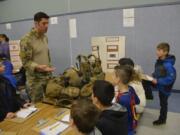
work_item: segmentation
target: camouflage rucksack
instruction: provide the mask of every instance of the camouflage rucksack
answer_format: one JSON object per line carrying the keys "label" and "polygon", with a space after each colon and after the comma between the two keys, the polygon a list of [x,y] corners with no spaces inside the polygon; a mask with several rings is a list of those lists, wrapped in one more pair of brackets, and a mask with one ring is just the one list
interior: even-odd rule
{"label": "camouflage rucksack", "polygon": [[77,59],[78,63],[79,64],[77,64],[80,71],[82,75],[82,77],[83,79],[82,78],[83,84],[87,84],[90,80],[91,75],[91,71],[90,64],[87,57],[82,55],[78,55],[76,59]]}
{"label": "camouflage rucksack", "polygon": [[80,89],[76,87],[70,86],[67,85],[67,81],[65,77],[63,76],[59,76],[61,77],[54,77],[48,81],[46,89],[46,97],[59,99],[61,97],[67,97],[74,98],[78,97],[80,93]]}
{"label": "camouflage rucksack", "polygon": [[105,74],[102,69],[101,62],[100,58],[98,58],[94,55],[90,54],[88,57],[88,58],[90,65],[92,75],[91,80],[92,82],[96,80],[104,80],[105,78]]}
{"label": "camouflage rucksack", "polygon": [[45,96],[51,98],[58,98],[61,92],[61,91],[64,87],[64,81],[63,83],[64,79],[63,77],[55,77],[51,78],[48,82],[46,87],[46,91]]}
{"label": "camouflage rucksack", "polygon": [[82,80],[83,78],[81,72],[77,69],[73,67],[66,69],[63,74],[63,76],[67,79],[68,85],[69,86],[77,87],[81,87],[82,85]]}
{"label": "camouflage rucksack", "polygon": [[80,97],[87,97],[91,96],[92,92],[93,84],[93,82],[88,82],[90,83],[86,84],[81,88],[80,93]]}
{"label": "camouflage rucksack", "polygon": [[80,89],[78,87],[74,87],[70,86],[69,85],[68,79],[62,75],[58,77],[54,77],[49,80],[47,84],[45,96],[43,100],[44,103],[46,103],[58,106],[64,107],[68,107],[74,99],[78,98],[80,94]]}
{"label": "camouflage rucksack", "polygon": [[88,57],[80,55],[77,58],[79,65],[78,63],[79,70],[75,68],[72,67],[65,70],[63,74],[57,77],[55,77],[49,80],[49,81],[46,88],[46,92],[45,96],[46,102],[56,105],[61,105],[65,103],[64,101],[68,101],[68,103],[71,103],[71,101],[79,97],[87,97],[91,96],[92,92],[93,82],[96,80],[100,79],[104,79],[105,75],[103,71],[102,72],[101,62],[99,58],[97,58],[93,55],[89,55]]}
{"label": "camouflage rucksack", "polygon": [[94,55],[90,54],[88,57],[88,59],[90,66],[92,75],[94,75],[98,74],[102,72],[101,61],[101,60]]}

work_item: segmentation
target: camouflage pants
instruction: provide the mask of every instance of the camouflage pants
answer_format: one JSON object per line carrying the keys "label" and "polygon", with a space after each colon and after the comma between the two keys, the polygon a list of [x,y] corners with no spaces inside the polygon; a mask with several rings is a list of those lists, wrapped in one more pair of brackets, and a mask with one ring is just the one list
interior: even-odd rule
{"label": "camouflage pants", "polygon": [[46,77],[44,78],[37,78],[39,79],[35,78],[27,79],[27,87],[28,93],[31,99],[31,102],[35,103],[37,102],[41,102],[45,93],[46,87],[48,80]]}

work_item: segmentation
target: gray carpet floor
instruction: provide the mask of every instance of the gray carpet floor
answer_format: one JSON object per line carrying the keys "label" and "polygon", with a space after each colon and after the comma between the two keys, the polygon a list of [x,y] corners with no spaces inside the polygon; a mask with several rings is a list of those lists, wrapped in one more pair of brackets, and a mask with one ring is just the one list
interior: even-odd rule
{"label": "gray carpet floor", "polygon": [[153,126],[152,122],[157,119],[159,114],[159,110],[155,109],[150,109],[146,108],[145,111],[142,116],[139,122],[136,135],[180,135],[180,113],[178,113],[168,112],[168,116],[167,123],[165,125],[157,126]]}
{"label": "gray carpet floor", "polygon": [[154,98],[153,100],[147,100],[147,105],[145,110],[138,124],[138,126],[136,135],[180,135],[180,97],[180,93],[171,93],[173,94],[169,97],[168,104],[168,112],[167,121],[165,125],[157,126],[153,126],[152,122],[158,118],[159,114],[159,107],[160,109],[158,93],[157,91],[153,92]]}

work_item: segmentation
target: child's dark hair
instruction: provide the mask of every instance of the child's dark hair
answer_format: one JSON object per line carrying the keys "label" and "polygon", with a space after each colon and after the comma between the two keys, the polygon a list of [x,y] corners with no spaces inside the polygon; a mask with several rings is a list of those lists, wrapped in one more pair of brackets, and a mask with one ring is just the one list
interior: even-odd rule
{"label": "child's dark hair", "polygon": [[115,92],[114,94],[114,87],[111,83],[104,80],[96,80],[94,83],[93,89],[93,93],[94,97],[96,97],[102,105],[107,106],[111,106],[112,104],[112,100],[114,96]]}
{"label": "child's dark hair", "polygon": [[34,17],[34,21],[38,22],[41,21],[42,18],[49,19],[49,17],[46,13],[42,12],[39,12],[35,14]]}
{"label": "child's dark hair", "polygon": [[170,50],[170,45],[168,43],[164,42],[161,42],[163,43],[159,43],[157,46],[157,49],[161,49],[165,52],[167,52],[167,56]]}
{"label": "child's dark hair", "polygon": [[0,37],[4,38],[6,42],[9,42],[9,39],[7,35],[5,34],[0,34]]}
{"label": "child's dark hair", "polygon": [[6,55],[4,54],[0,54],[0,60],[7,60],[8,59]]}
{"label": "child's dark hair", "polygon": [[94,128],[97,122],[99,115],[99,111],[96,107],[92,102],[91,100],[87,99],[81,99],[74,101],[71,107],[70,115],[74,122],[74,123],[79,131],[82,133],[87,134],[93,131]]}
{"label": "child's dark hair", "polygon": [[[119,65],[124,66],[131,66],[133,70],[134,70],[134,65],[135,65],[132,59],[130,58],[121,58],[119,61]],[[139,73],[134,71],[134,73],[133,71],[133,80],[131,81],[142,81],[141,77]]]}
{"label": "child's dark hair", "polygon": [[132,59],[130,58],[121,58],[119,61],[119,65],[128,65],[133,67],[134,69],[134,63]]}
{"label": "child's dark hair", "polygon": [[117,65],[119,66],[115,66],[115,69],[114,67],[116,77],[120,78],[123,84],[127,84],[131,82],[132,81],[137,80],[133,78],[137,77],[136,76],[136,74],[134,70],[131,66],[125,65]]}

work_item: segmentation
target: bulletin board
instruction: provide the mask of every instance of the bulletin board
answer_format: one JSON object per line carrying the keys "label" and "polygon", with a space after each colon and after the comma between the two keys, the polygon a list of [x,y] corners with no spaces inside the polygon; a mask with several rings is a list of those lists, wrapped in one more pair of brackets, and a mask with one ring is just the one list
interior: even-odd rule
{"label": "bulletin board", "polygon": [[10,54],[10,58],[14,68],[13,71],[15,73],[19,71],[22,66],[22,62],[20,58],[20,40],[12,40],[9,42]]}

